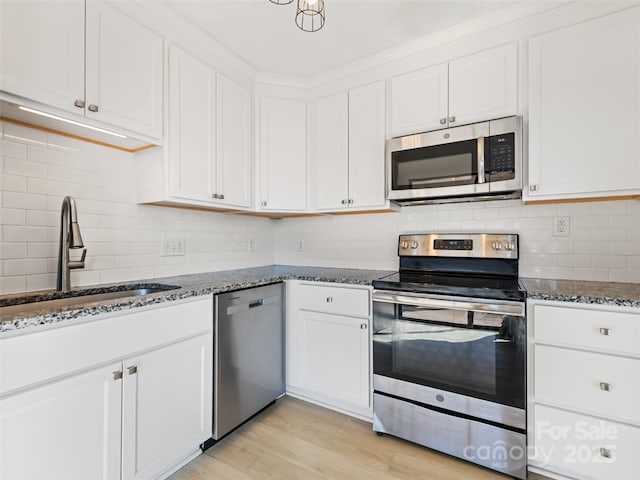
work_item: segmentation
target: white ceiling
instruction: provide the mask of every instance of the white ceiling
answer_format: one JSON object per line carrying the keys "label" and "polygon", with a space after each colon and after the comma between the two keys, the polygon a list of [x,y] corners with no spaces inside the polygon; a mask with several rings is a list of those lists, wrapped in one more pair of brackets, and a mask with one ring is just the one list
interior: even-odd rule
{"label": "white ceiling", "polygon": [[514,5],[538,0],[325,0],[326,24],[322,30],[311,33],[302,31],[295,25],[296,1],[287,5],[276,5],[267,0],[168,0],[168,5],[177,13],[196,25],[221,44],[260,71],[298,77],[311,77],[378,52]]}

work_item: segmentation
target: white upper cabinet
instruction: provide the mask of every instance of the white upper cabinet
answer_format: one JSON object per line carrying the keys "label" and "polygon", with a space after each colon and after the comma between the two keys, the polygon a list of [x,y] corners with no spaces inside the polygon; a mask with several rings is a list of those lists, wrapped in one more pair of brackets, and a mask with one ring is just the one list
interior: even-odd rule
{"label": "white upper cabinet", "polygon": [[174,200],[196,201],[200,205],[210,205],[218,207],[249,207],[251,200],[250,190],[251,178],[251,93],[239,84],[215,72],[211,67],[176,47],[170,48],[169,109],[169,195]]}
{"label": "white upper cabinet", "polygon": [[391,78],[390,86],[391,95],[390,104],[390,136],[395,137],[428,131],[517,114],[517,44],[513,43],[437,65]]}
{"label": "white upper cabinet", "polygon": [[316,137],[313,181],[316,209],[327,210],[346,208],[349,195],[349,115],[348,92],[333,95],[316,100]]}
{"label": "white upper cabinet", "polygon": [[0,5],[1,46],[0,51],[0,91],[50,107],[83,116],[152,138],[162,138],[163,46],[163,38],[102,1],[71,1],[57,2],[3,1]]}
{"label": "white upper cabinet", "polygon": [[632,9],[583,23],[530,39],[529,91],[529,188],[525,190],[525,199],[533,200],[598,197],[634,194],[640,192],[640,116],[638,112],[640,101],[640,9]]}
{"label": "white upper cabinet", "polygon": [[183,199],[210,202],[216,186],[215,181],[216,168],[215,161],[216,147],[215,143],[216,97],[216,72],[208,66],[178,48],[172,47],[170,51],[169,104],[169,195]]}
{"label": "white upper cabinet", "polygon": [[320,99],[316,103],[316,153],[314,161],[314,189],[316,203],[315,207],[320,210],[369,209],[387,206],[385,196],[384,152],[385,146],[385,86],[384,81]]}
{"label": "white upper cabinet", "polygon": [[157,138],[162,137],[163,52],[163,39],[152,31],[103,2],[88,1],[86,7],[86,116],[129,130]]}
{"label": "white upper cabinet", "polygon": [[215,184],[219,202],[230,206],[251,207],[251,141],[252,137],[251,118],[251,91],[218,73],[217,82],[217,180]]}
{"label": "white upper cabinet", "polygon": [[390,129],[390,136],[395,137],[439,129],[446,127],[448,112],[448,64],[442,64],[391,78]]}
{"label": "white upper cabinet", "polygon": [[84,43],[85,5],[84,0],[73,0],[61,2],[8,1],[0,2],[0,90],[22,97],[32,99],[57,108],[75,113],[81,113],[80,109],[73,104],[77,101],[84,102]]}
{"label": "white upper cabinet", "polygon": [[265,97],[260,100],[259,166],[260,170],[259,184],[258,209],[265,211],[305,211],[307,207],[307,119],[306,100]]}

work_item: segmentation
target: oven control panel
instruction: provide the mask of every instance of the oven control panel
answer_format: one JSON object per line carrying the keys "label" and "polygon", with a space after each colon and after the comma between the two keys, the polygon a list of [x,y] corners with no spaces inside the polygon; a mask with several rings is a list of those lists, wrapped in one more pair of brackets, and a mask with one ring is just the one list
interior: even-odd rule
{"label": "oven control panel", "polygon": [[457,257],[490,258],[518,259],[518,234],[407,234],[399,237],[398,256],[434,256]]}

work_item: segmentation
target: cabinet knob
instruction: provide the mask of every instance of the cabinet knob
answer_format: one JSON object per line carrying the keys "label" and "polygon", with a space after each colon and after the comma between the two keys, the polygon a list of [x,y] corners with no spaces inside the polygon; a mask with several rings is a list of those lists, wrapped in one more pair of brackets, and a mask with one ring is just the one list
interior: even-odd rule
{"label": "cabinet knob", "polygon": [[347,200],[346,199],[342,199],[341,202],[342,206],[343,205],[347,204]]}
{"label": "cabinet knob", "polygon": [[224,194],[220,194],[218,195],[218,199],[224,200],[223,199],[225,198]]}
{"label": "cabinet knob", "polygon": [[537,191],[539,187],[537,184],[534,184],[529,186],[529,190],[532,192]]}
{"label": "cabinet knob", "polygon": [[99,108],[98,106],[94,104],[90,104],[88,107],[88,110],[92,112],[98,112]]}
{"label": "cabinet knob", "polygon": [[454,116],[450,116],[449,118],[449,122],[452,123],[456,121],[456,117]]}
{"label": "cabinet knob", "polygon": [[137,372],[137,366],[133,365],[135,366],[131,366],[127,367],[128,374],[131,375],[136,374]]}
{"label": "cabinet knob", "polygon": [[602,391],[606,391],[608,392],[612,390],[612,388],[611,384],[604,382],[600,382],[599,384],[600,388]]}
{"label": "cabinet knob", "polygon": [[441,118],[439,122],[441,125],[445,125],[447,121],[447,119],[445,118]]}
{"label": "cabinet knob", "polygon": [[367,325],[366,323],[362,323],[360,326],[361,331],[362,330],[366,330],[367,329]]}
{"label": "cabinet knob", "polygon": [[348,199],[348,204],[352,204],[354,203],[354,199]]}
{"label": "cabinet knob", "polygon": [[333,302],[333,298],[331,297],[327,297],[326,300],[327,303],[331,303]]}
{"label": "cabinet knob", "polygon": [[612,456],[612,451],[606,448],[602,447],[599,450],[600,455],[605,458],[611,458]]}
{"label": "cabinet knob", "polygon": [[117,371],[113,372],[113,380],[117,380],[122,379],[123,375],[123,372],[121,371]]}
{"label": "cabinet knob", "polygon": [[210,196],[214,199],[218,199],[219,198],[218,194],[215,193]]}
{"label": "cabinet knob", "polygon": [[74,103],[74,106],[80,108],[84,108],[85,106],[85,101],[80,99],[76,99]]}
{"label": "cabinet knob", "polygon": [[604,336],[610,336],[612,332],[613,331],[609,328],[600,328],[599,331],[600,334]]}
{"label": "cabinet knob", "polygon": [[261,201],[261,206],[263,206],[263,207],[267,206],[267,201]]}

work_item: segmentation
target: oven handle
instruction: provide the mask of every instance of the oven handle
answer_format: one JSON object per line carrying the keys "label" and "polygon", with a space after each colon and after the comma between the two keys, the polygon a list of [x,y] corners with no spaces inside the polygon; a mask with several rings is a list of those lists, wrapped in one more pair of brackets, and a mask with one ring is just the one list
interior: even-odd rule
{"label": "oven handle", "polygon": [[464,297],[454,299],[450,297],[436,298],[399,292],[382,290],[374,290],[372,298],[374,302],[408,305],[420,307],[432,307],[481,312],[486,313],[505,314],[523,317],[525,316],[525,308],[523,302],[516,302],[500,300],[493,300],[489,303],[485,303]]}

